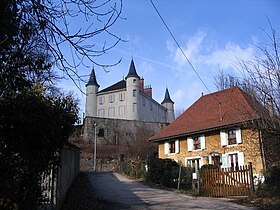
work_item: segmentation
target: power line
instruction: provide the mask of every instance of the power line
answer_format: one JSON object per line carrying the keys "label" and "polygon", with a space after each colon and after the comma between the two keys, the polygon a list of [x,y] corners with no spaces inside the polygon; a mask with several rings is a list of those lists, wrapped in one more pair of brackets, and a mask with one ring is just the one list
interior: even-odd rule
{"label": "power line", "polygon": [[153,7],[157,13],[163,23],[171,36],[178,47],[189,64],[201,82],[204,86],[209,92],[210,94],[211,92],[210,90],[199,75],[198,73],[188,58],[179,44],[171,31],[161,15],[155,5],[152,0],[150,0],[151,3]]}

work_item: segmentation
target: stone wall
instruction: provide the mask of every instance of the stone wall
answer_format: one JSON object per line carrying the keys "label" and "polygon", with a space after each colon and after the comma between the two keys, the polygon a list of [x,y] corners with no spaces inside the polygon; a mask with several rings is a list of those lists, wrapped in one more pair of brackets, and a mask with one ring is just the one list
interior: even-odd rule
{"label": "stone wall", "polygon": [[136,134],[140,132],[148,132],[152,135],[158,132],[164,128],[169,124],[165,123],[161,123],[147,122],[127,120],[116,119],[100,118],[87,117],[84,119],[84,123],[81,135],[81,139],[86,142],[94,142],[95,134],[95,129],[94,125],[96,122],[96,132],[97,144],[110,145],[123,145],[127,141],[135,139]]}

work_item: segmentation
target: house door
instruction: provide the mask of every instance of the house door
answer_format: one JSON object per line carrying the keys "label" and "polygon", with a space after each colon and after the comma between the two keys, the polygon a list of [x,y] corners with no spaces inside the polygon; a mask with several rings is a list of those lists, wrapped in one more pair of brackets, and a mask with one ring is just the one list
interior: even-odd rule
{"label": "house door", "polygon": [[215,156],[212,156],[212,164],[215,165],[219,166],[220,168],[221,163],[221,159],[219,155]]}

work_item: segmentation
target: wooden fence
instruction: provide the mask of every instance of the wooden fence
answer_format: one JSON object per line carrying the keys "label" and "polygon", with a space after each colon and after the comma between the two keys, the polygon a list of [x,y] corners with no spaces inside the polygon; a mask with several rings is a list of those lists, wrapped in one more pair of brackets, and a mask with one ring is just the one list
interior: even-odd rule
{"label": "wooden fence", "polygon": [[252,165],[241,166],[236,169],[229,168],[225,169],[210,169],[199,171],[199,194],[203,196],[219,197],[236,196],[249,196],[254,190],[252,170]]}

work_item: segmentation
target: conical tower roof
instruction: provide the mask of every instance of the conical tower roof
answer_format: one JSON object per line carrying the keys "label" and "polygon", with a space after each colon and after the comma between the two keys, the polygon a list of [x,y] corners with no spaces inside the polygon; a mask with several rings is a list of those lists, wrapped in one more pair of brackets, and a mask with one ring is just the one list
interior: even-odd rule
{"label": "conical tower roof", "polygon": [[173,103],[173,104],[175,103],[171,100],[170,95],[168,89],[169,88],[166,88],[165,95],[164,99],[161,104],[166,103]]}
{"label": "conical tower roof", "polygon": [[137,74],[133,59],[132,58],[130,66],[129,71],[125,79],[129,78],[130,77],[135,77],[139,79],[140,79],[139,75]]}
{"label": "conical tower roof", "polygon": [[100,86],[97,82],[94,68],[93,67],[91,73],[88,83],[87,82],[86,86],[90,85],[94,85],[100,87]]}

